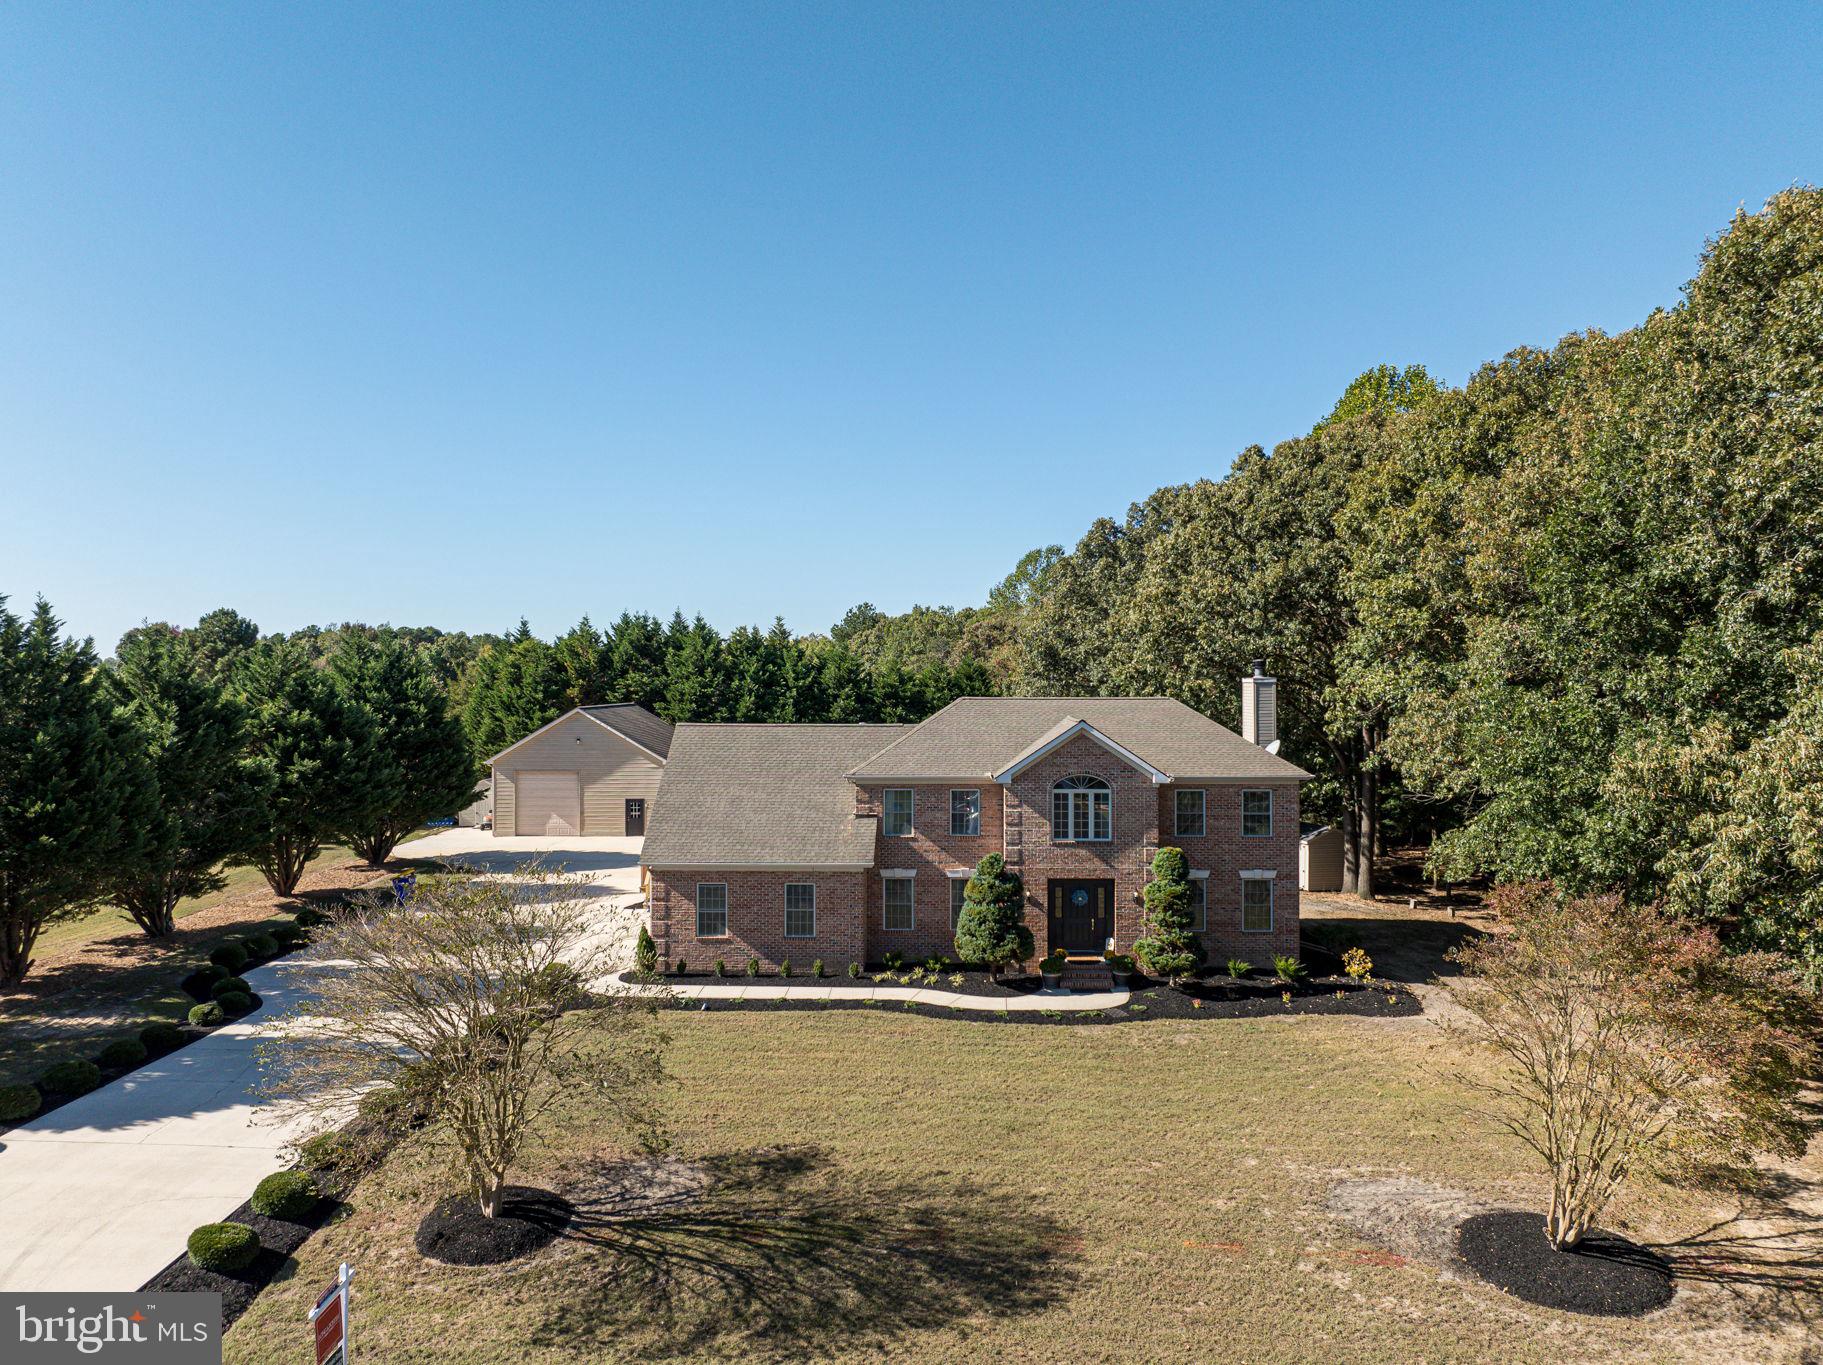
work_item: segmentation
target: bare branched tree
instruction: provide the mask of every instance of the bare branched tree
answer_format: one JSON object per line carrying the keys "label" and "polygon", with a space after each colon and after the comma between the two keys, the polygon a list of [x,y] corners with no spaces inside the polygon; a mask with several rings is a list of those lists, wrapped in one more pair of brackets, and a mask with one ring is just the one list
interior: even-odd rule
{"label": "bare branched tree", "polygon": [[342,1118],[354,1098],[388,1086],[428,1119],[428,1138],[449,1143],[454,1171],[489,1218],[499,1213],[505,1179],[553,1103],[581,1095],[612,1113],[648,1148],[663,1146],[656,1108],[666,1037],[657,1022],[659,995],[605,986],[614,947],[588,889],[553,872],[536,872],[511,880],[456,876],[425,879],[408,906],[376,898],[337,920],[317,938],[306,987],[313,995],[260,1050],[266,1094]]}
{"label": "bare branched tree", "polygon": [[1781,961],[1768,954],[1726,954],[1712,930],[1612,896],[1565,897],[1546,883],[1504,887],[1493,900],[1506,929],[1453,952],[1469,975],[1455,994],[1472,1021],[1467,1032],[1499,1053],[1505,1062],[1493,1080],[1470,1075],[1470,1082],[1495,1099],[1493,1119],[1538,1155],[1553,1183],[1545,1234],[1556,1249],[1575,1246],[1629,1176],[1645,1169],[1672,1180],[1742,1169],[1759,1153],[1801,1154],[1807,1132],[1794,1100],[1816,1056],[1812,1004]]}

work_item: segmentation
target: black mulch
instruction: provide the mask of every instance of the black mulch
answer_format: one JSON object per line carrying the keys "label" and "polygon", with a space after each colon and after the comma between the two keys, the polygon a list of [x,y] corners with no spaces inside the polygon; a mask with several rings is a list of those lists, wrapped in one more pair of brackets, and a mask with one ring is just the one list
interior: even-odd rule
{"label": "black mulch", "polygon": [[569,1225],[574,1212],[568,1201],[550,1191],[520,1186],[505,1186],[500,1214],[492,1218],[483,1216],[472,1193],[443,1198],[418,1226],[414,1243],[422,1256],[449,1264],[470,1266],[499,1264],[522,1257],[550,1243]]}
{"label": "black mulch", "polygon": [[144,1291],[202,1291],[222,1294],[223,1311],[222,1328],[224,1333],[251,1305],[258,1293],[288,1265],[292,1254],[318,1229],[337,1215],[342,1206],[335,1196],[324,1197],[305,1219],[295,1222],[271,1218],[253,1212],[250,1202],[244,1202],[220,1221],[247,1224],[257,1232],[262,1248],[257,1258],[246,1270],[230,1275],[200,1269],[183,1253],[140,1288]]}
{"label": "black mulch", "polygon": [[1674,1291],[1672,1267],[1662,1256],[1614,1234],[1594,1229],[1573,1250],[1555,1251],[1545,1237],[1543,1216],[1525,1211],[1500,1211],[1470,1217],[1459,1228],[1459,1251],[1464,1261],[1486,1280],[1527,1302],[1571,1312],[1611,1316],[1638,1316],[1663,1307],[1671,1301]]}

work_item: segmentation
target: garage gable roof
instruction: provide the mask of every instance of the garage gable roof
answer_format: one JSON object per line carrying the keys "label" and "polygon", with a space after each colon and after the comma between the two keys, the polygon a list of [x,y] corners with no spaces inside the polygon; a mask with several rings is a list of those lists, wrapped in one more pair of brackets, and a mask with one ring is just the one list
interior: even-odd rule
{"label": "garage gable roof", "polygon": [[487,762],[492,766],[522,746],[577,716],[585,717],[645,753],[661,766],[667,762],[673,728],[658,716],[633,702],[573,708],[491,757]]}

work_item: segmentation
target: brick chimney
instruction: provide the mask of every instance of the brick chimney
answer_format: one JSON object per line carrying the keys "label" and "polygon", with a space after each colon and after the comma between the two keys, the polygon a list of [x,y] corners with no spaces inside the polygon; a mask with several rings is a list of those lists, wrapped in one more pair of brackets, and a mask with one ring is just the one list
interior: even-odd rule
{"label": "brick chimney", "polygon": [[1251,676],[1243,676],[1241,684],[1241,732],[1244,739],[1263,748],[1275,748],[1278,738],[1276,679],[1264,674],[1263,659],[1253,661]]}

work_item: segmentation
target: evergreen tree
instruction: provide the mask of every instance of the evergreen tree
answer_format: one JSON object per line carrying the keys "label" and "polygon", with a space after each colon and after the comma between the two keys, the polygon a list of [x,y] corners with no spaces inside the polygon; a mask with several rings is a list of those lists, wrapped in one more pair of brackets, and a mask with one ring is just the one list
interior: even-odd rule
{"label": "evergreen tree", "polygon": [[276,895],[292,896],[306,866],[323,844],[367,815],[375,745],[372,714],[363,706],[348,700],[325,671],[312,665],[301,646],[268,639],[242,657],[234,672],[235,691],[247,709],[248,752],[259,764],[269,785],[250,848],[235,859],[259,869]]}
{"label": "evergreen tree", "polygon": [[388,635],[376,641],[357,635],[343,638],[328,664],[328,673],[348,708],[364,708],[371,719],[362,799],[342,832],[353,849],[371,866],[382,866],[401,838],[430,819],[452,815],[474,800],[480,775],[461,723],[454,717],[430,667],[413,648]]}
{"label": "evergreen tree", "polygon": [[871,679],[856,657],[842,646],[829,642],[818,653],[814,692],[805,689],[819,705],[820,713],[805,714],[802,719],[842,723],[851,723],[878,720],[879,711]]}
{"label": "evergreen tree", "polygon": [[727,718],[728,690],[721,637],[700,615],[687,625],[679,611],[667,632],[666,683],[660,714],[674,723],[689,721],[719,721]]}
{"label": "evergreen tree", "polygon": [[1034,937],[1024,921],[1025,893],[1021,876],[1007,870],[1002,855],[989,853],[979,864],[964,888],[964,903],[955,934],[956,951],[963,961],[986,967],[993,976],[1012,963],[1027,961],[1035,951]]}
{"label": "evergreen tree", "polygon": [[559,687],[565,709],[617,700],[612,693],[609,647],[586,615],[571,630],[557,640],[553,648],[553,661],[559,677]]}
{"label": "evergreen tree", "polygon": [[523,619],[519,628],[501,646],[485,650],[477,662],[463,705],[462,724],[477,757],[484,759],[521,740],[565,711],[562,676],[550,646],[532,635]]}
{"label": "evergreen tree", "polygon": [[143,827],[145,845],[141,857],[121,866],[110,882],[110,897],[152,938],[173,933],[178,902],[220,889],[226,883],[220,869],[225,860],[250,848],[267,795],[265,771],[245,754],[245,708],[213,675],[213,662],[199,657],[176,632],[137,631],[123,639],[116,667],[106,674],[113,693],[136,716],[137,732],[156,784],[157,800]]}
{"label": "evergreen tree", "polygon": [[656,712],[664,698],[666,649],[663,628],[656,618],[646,614],[623,613],[613,626],[608,639],[608,673],[615,683],[611,700],[634,703]]}
{"label": "evergreen tree", "polygon": [[1179,848],[1159,848],[1152,863],[1153,878],[1144,888],[1149,934],[1135,943],[1135,956],[1150,975],[1176,981],[1190,976],[1205,958],[1204,949],[1192,930],[1191,901],[1187,859]]}
{"label": "evergreen tree", "polygon": [[185,632],[185,639],[193,652],[196,667],[207,677],[225,685],[239,660],[258,643],[260,636],[258,625],[230,608],[224,607],[205,613],[192,630]]}
{"label": "evergreen tree", "polygon": [[48,923],[88,908],[107,892],[112,877],[144,856],[146,824],[155,814],[156,786],[135,721],[100,682],[91,643],[59,637],[60,624],[42,599],[28,622],[7,610],[0,596],[0,986],[16,985],[28,972],[37,938]]}

